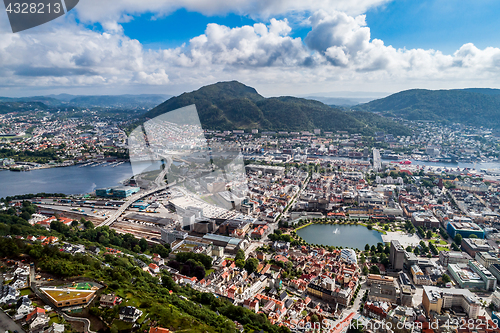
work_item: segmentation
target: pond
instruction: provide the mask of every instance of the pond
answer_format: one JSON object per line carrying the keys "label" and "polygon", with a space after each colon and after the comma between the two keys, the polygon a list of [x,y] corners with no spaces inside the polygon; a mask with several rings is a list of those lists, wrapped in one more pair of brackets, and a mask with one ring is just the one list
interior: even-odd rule
{"label": "pond", "polygon": [[370,230],[364,226],[358,225],[314,224],[296,231],[297,235],[303,238],[308,244],[318,244],[332,246],[353,248],[355,249],[364,250],[366,244],[373,245],[377,245],[377,243],[382,242],[382,233],[375,230]]}

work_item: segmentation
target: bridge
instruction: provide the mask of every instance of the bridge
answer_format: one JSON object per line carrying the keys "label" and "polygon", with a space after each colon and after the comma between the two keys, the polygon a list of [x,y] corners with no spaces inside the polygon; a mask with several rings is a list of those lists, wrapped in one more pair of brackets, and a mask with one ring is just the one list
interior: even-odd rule
{"label": "bridge", "polygon": [[170,166],[171,160],[168,160],[167,164],[159,174],[153,182],[154,186],[153,188],[145,191],[141,191],[129,197],[121,207],[118,210],[108,217],[105,221],[97,226],[109,226],[115,222],[134,202],[150,195],[154,193],[159,192],[164,190],[170,186],[174,186],[176,182],[168,185],[164,185],[164,178]]}

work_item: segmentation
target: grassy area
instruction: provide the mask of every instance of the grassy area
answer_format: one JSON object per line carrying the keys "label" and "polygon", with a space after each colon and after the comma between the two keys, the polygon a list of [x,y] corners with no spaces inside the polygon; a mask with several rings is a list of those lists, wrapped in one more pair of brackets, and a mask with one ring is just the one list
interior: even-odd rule
{"label": "grassy area", "polygon": [[62,322],[62,318],[60,318],[57,314],[57,313],[52,312],[49,316],[50,318],[49,325],[52,325],[54,323],[61,324]]}
{"label": "grassy area", "polygon": [[132,329],[133,324],[131,323],[125,322],[121,320],[115,319],[112,325],[116,326],[116,327],[119,331],[123,331]]}
{"label": "grassy area", "polygon": [[435,248],[439,251],[450,251],[449,248],[445,247],[437,247]]}
{"label": "grassy area", "polygon": [[429,240],[429,243],[444,245],[445,245],[449,244],[444,240],[440,240],[433,239]]}
{"label": "grassy area", "polygon": [[308,226],[313,224],[313,222],[309,222],[311,223],[308,223],[299,227],[293,230],[297,231]]}
{"label": "grassy area", "polygon": [[31,294],[32,294],[32,290],[28,287],[26,288],[24,288],[20,290],[20,296],[27,296]]}

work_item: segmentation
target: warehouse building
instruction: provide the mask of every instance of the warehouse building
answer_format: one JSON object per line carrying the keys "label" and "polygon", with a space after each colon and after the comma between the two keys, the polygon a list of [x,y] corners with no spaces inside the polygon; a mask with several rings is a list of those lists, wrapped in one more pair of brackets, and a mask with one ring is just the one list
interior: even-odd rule
{"label": "warehouse building", "polygon": [[126,198],[138,192],[139,192],[140,188],[138,187],[111,187],[113,188],[96,189],[96,196],[100,197],[109,198]]}

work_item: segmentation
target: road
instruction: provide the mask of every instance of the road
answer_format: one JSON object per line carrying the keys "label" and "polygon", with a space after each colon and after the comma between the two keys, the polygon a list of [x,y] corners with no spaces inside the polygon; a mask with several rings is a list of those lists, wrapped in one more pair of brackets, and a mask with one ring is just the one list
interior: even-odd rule
{"label": "road", "polygon": [[16,323],[7,315],[2,311],[0,311],[0,330],[1,332],[10,331],[12,332],[16,331],[20,333],[24,331],[21,326],[20,326]]}
{"label": "road", "polygon": [[155,187],[149,190],[143,192],[141,191],[129,197],[126,201],[117,211],[112,214],[103,222],[98,226],[108,226],[115,222],[125,211],[127,209],[136,201],[153,193],[164,190],[169,186],[175,185],[175,182],[169,185],[162,185],[164,182],[164,178],[168,170],[168,166],[161,171],[153,183],[155,184]]}
{"label": "road", "polygon": [[74,317],[72,317],[64,313],[62,313],[63,318],[68,321],[73,321],[82,322],[84,325],[84,332],[93,333],[97,333],[95,332],[90,330],[90,325],[91,325],[90,321],[86,318]]}

